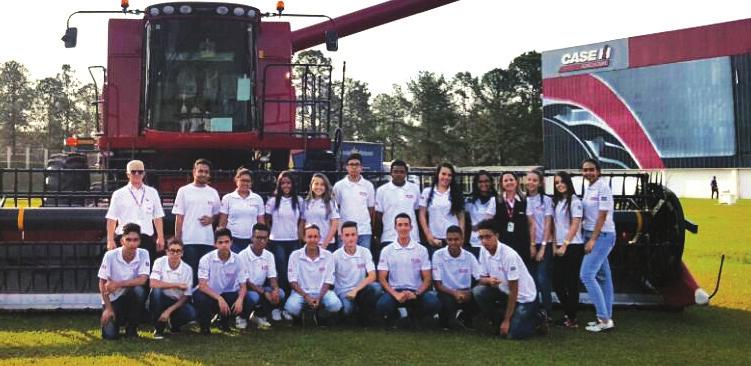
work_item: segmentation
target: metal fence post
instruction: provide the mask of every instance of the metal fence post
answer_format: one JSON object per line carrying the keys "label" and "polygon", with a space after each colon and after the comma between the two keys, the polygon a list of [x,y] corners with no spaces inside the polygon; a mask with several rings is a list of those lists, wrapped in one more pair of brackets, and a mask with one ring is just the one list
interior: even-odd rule
{"label": "metal fence post", "polygon": [[7,168],[9,169],[11,168],[12,154],[13,154],[11,145],[6,147],[7,163]]}
{"label": "metal fence post", "polygon": [[25,167],[26,169],[30,169],[30,148],[31,147],[27,146],[25,148]]}

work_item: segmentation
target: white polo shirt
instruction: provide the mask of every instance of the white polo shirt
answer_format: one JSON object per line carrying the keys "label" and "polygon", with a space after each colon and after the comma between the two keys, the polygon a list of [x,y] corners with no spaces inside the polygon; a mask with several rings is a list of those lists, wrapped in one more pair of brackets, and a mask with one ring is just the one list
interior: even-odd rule
{"label": "white polo shirt", "polygon": [[336,183],[333,188],[336,202],[339,207],[340,217],[342,221],[352,221],[358,223],[358,235],[367,235],[372,234],[371,221],[369,208],[375,206],[375,193],[373,183],[362,177],[356,182],[350,181],[348,176],[346,176]]}
{"label": "white polo shirt", "polygon": [[601,232],[615,233],[615,226],[613,220],[613,215],[614,205],[612,192],[606,183],[601,178],[592,184],[585,190],[582,203],[583,209],[583,223],[582,225],[584,230],[593,231],[600,211],[607,211],[607,215],[603,226]]}
{"label": "white polo shirt", "polygon": [[[142,275],[148,276],[150,272],[150,265],[149,254],[147,249],[137,248],[135,258],[128,263],[123,258],[123,247],[119,247],[105,253],[98,273],[98,277],[103,280],[124,281],[131,280]],[[110,301],[114,301],[118,298],[125,292],[126,288],[119,288],[113,293],[109,294]]]}
{"label": "white polo shirt", "polygon": [[353,289],[367,276],[368,272],[376,271],[373,261],[371,252],[367,249],[360,246],[356,246],[356,252],[352,255],[346,253],[343,246],[336,250],[333,254],[335,266],[334,276],[335,280],[334,285],[334,289],[337,295],[345,294]]}
{"label": "white polo shirt", "polygon": [[534,239],[536,243],[542,243],[544,239],[544,222],[546,217],[551,217],[552,221],[553,212],[552,199],[546,195],[542,195],[542,200],[539,194],[533,196],[529,196],[526,198],[527,202],[526,215],[534,220],[535,224],[535,237]]}
{"label": "white polo shirt", "polygon": [[[496,213],[496,200],[494,197],[490,197],[487,202],[483,204],[479,198],[473,202],[469,198],[465,204],[465,208],[469,214],[471,221],[471,225],[474,226],[487,219],[492,219]],[[470,245],[474,247],[482,247],[478,232],[473,230],[470,236]]]}
{"label": "white polo shirt", "polygon": [[334,285],[334,267],[333,254],[327,250],[319,249],[319,256],[314,259],[309,258],[305,252],[305,246],[303,248],[296,250],[290,255],[288,269],[288,282],[297,282],[301,289],[308,294],[319,294],[324,283]]}
{"label": "white polo shirt", "polygon": [[170,266],[166,255],[155,260],[150,277],[152,279],[174,284],[185,284],[187,287],[184,291],[176,288],[165,289],[164,293],[169,297],[176,300],[184,296],[192,296],[193,278],[192,268],[186,263],[181,260],[178,268],[173,270]]}
{"label": "white polo shirt", "polygon": [[510,247],[498,241],[498,246],[494,255],[492,255],[483,247],[481,250],[479,263],[480,263],[482,277],[494,277],[502,281],[498,289],[509,295],[509,281],[518,280],[518,297],[517,301],[520,303],[528,303],[536,300],[537,291],[533,280],[520,256]]}
{"label": "white polo shirt", "polygon": [[274,257],[272,253],[265,249],[264,249],[259,257],[252,250],[250,245],[239,253],[238,256],[242,264],[247,276],[247,281],[257,286],[263,286],[268,278],[277,278],[277,272]]}
{"label": "white polo shirt", "polygon": [[401,187],[395,185],[391,182],[385,184],[379,187],[375,195],[375,211],[382,213],[383,232],[380,241],[383,242],[392,242],[396,240],[397,236],[394,220],[396,216],[401,213],[405,213],[409,215],[413,226],[410,236],[413,241],[419,242],[420,238],[418,228],[418,222],[414,212],[419,208],[420,193],[419,188],[416,184],[407,181]]}
{"label": "white polo shirt", "polygon": [[473,254],[463,249],[458,257],[452,257],[448,250],[447,246],[436,251],[433,256],[432,268],[433,272],[433,280],[438,281],[442,281],[443,285],[453,290],[466,290],[471,288],[472,278],[476,279],[480,279],[481,270],[478,262]]}
{"label": "white polo shirt", "polygon": [[178,189],[172,210],[172,214],[179,214],[184,216],[182,230],[182,240],[185,245],[199,244],[208,245],[213,245],[214,241],[213,229],[212,225],[202,225],[199,220],[203,216],[207,216],[212,217],[218,214],[220,210],[221,202],[218,193],[214,188],[207,185],[199,187],[191,183]]}
{"label": "white polo shirt", "polygon": [[117,226],[114,234],[121,235],[123,231],[123,226],[129,223],[134,223],[139,225],[141,229],[141,233],[150,236],[154,236],[154,231],[153,220],[165,216],[157,190],[147,185],[142,185],[139,189],[135,189],[129,182],[127,185],[113,192],[107,213],[105,218],[117,221]]}
{"label": "white polo shirt", "polygon": [[217,248],[202,257],[199,262],[198,273],[198,278],[208,280],[208,285],[211,289],[219,294],[226,292],[234,292],[239,291],[240,285],[247,280],[247,275],[239,259],[236,254],[230,251],[230,257],[226,262],[222,261],[219,257]]}
{"label": "white polo shirt", "polygon": [[451,213],[450,189],[443,193],[439,192],[437,188],[433,190],[433,198],[428,208],[428,201],[432,187],[426,187],[422,192],[419,204],[420,207],[427,207],[429,226],[434,238],[439,239],[446,239],[446,231],[449,226],[455,225],[459,226],[459,221],[456,215]]}
{"label": "white polo shirt", "polygon": [[[306,225],[314,224],[320,228],[320,237],[319,244],[323,244],[324,240],[330,229],[331,225],[331,220],[340,218],[339,212],[333,199],[329,203],[330,212],[327,217],[327,212],[326,205],[322,199],[318,198],[313,200],[306,200],[303,215]],[[332,237],[330,243],[335,243],[335,237]]]}
{"label": "white polo shirt", "polygon": [[236,190],[222,197],[221,204],[220,213],[227,215],[227,227],[231,232],[233,238],[248,239],[252,238],[252,228],[257,222],[258,216],[263,216],[265,213],[265,206],[262,198],[256,193],[250,192],[248,196],[244,198]]}
{"label": "white polo shirt", "polygon": [[[556,240],[556,245],[562,245],[568,234],[572,219],[577,218],[582,218],[583,214],[583,210],[581,201],[575,194],[571,198],[570,207],[571,219],[569,219],[569,211],[565,199],[557,203],[554,208],[554,221]],[[580,227],[569,244],[582,244],[583,240]]]}
{"label": "white polo shirt", "polygon": [[394,241],[383,249],[380,256],[378,267],[378,271],[388,271],[388,281],[390,286],[395,289],[402,289],[417,290],[422,283],[422,278],[421,271],[431,270],[431,265],[428,253],[426,248],[415,241],[411,241],[407,246],[403,247],[398,241]]}
{"label": "white polo shirt", "polygon": [[299,240],[298,231],[298,223],[304,209],[303,204],[303,200],[298,196],[293,197],[298,201],[297,209],[293,209],[292,204],[292,197],[281,197],[280,203],[278,209],[274,207],[276,206],[276,200],[275,196],[270,196],[267,201],[266,206],[266,213],[270,215],[272,219],[271,224],[270,240],[282,241]]}

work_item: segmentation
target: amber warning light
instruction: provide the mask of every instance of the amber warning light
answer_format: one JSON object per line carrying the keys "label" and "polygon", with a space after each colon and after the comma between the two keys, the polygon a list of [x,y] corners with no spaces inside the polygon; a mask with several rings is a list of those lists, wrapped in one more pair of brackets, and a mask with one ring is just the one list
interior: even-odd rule
{"label": "amber warning light", "polygon": [[281,15],[285,8],[284,2],[282,1],[278,1],[276,5],[276,9],[279,15]]}

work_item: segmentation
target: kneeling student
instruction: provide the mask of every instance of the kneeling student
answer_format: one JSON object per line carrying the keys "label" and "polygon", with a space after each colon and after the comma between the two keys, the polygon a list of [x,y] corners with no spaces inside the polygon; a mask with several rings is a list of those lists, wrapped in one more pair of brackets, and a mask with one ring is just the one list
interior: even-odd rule
{"label": "kneeling student", "polygon": [[285,310],[294,317],[300,317],[304,304],[316,313],[318,320],[327,318],[340,311],[342,304],[333,291],[329,291],[334,282],[334,267],[333,254],[327,250],[322,250],[319,245],[320,233],[319,228],[315,225],[305,226],[304,232],[305,246],[295,251],[290,255],[287,274],[292,291],[285,305]]}
{"label": "kneeling student", "polygon": [[[247,327],[246,320],[252,315],[251,320],[258,329],[269,329],[272,325],[266,320],[270,312],[273,321],[280,321],[282,317],[280,309],[285,297],[285,293],[279,286],[277,279],[277,271],[273,254],[266,249],[269,236],[269,227],[262,223],[256,223],[252,229],[251,244],[240,252],[238,256],[247,274],[247,285],[248,289],[245,299],[245,309],[241,317],[237,317],[237,325],[240,329]],[[256,305],[260,305],[260,310],[254,311]]]}
{"label": "kneeling student", "polygon": [[[537,292],[533,279],[527,270],[521,257],[510,247],[500,242],[493,222],[489,220],[483,220],[478,225],[478,233],[483,247],[480,254],[481,277],[478,285],[472,291],[475,301],[482,312],[496,324],[500,324],[500,334],[511,339],[524,339],[533,335],[539,322],[537,313],[538,307],[536,300]],[[502,306],[496,306],[499,301]]]}
{"label": "kneeling student", "polygon": [[142,312],[145,306],[146,292],[145,286],[150,270],[149,254],[147,250],[139,248],[141,238],[140,227],[136,224],[130,223],[123,226],[123,233],[120,239],[122,246],[105,253],[98,273],[99,281],[99,288],[103,303],[103,311],[100,319],[103,339],[113,340],[119,338],[119,326],[126,325],[126,337],[137,337],[137,326],[141,318]]}
{"label": "kneeling student", "polygon": [[335,291],[343,306],[343,315],[350,316],[357,310],[360,320],[367,321],[368,315],[375,310],[375,303],[383,293],[382,287],[376,282],[376,273],[370,250],[357,245],[358,238],[357,223],[348,220],[341,227],[341,231],[343,246],[333,253],[335,266],[334,277]]}
{"label": "kneeling student", "polygon": [[210,335],[210,324],[212,316],[219,314],[218,326],[222,331],[229,332],[229,319],[234,315],[240,315],[243,311],[243,303],[246,293],[246,285],[247,275],[237,255],[230,250],[231,242],[231,231],[225,228],[215,230],[215,245],[216,249],[206,254],[200,259],[198,271],[199,286],[193,297],[194,303],[198,311],[201,334]]}
{"label": "kneeling student", "polygon": [[189,300],[192,293],[193,275],[191,267],[181,260],[183,253],[183,244],[179,239],[173,238],[168,242],[166,251],[167,255],[159,258],[155,261],[150,278],[150,285],[151,289],[149,307],[149,311],[155,328],[154,339],[163,339],[165,326],[169,323],[171,331],[175,333],[180,331],[180,327],[196,319],[196,311]]}
{"label": "kneeling student", "polygon": [[447,228],[446,236],[447,246],[434,252],[432,265],[434,285],[438,293],[438,297],[441,303],[440,318],[440,325],[445,329],[449,328],[454,319],[458,320],[458,315],[463,314],[463,326],[471,328],[472,317],[475,313],[472,298],[472,280],[480,279],[480,267],[474,255],[466,250],[462,249],[464,236],[462,230],[457,226],[453,225]]}

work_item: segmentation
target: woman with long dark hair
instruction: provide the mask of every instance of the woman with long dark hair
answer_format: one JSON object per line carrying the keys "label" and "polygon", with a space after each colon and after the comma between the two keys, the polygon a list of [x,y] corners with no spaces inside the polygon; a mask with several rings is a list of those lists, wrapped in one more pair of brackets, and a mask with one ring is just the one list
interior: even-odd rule
{"label": "woman with long dark hair", "polygon": [[470,218],[471,232],[469,242],[469,251],[474,254],[478,259],[482,245],[478,236],[477,225],[484,220],[493,218],[496,213],[496,199],[497,193],[492,176],[486,170],[480,170],[474,175],[472,183],[472,191],[471,195],[466,201],[465,206]]}
{"label": "woman with long dark hair", "polygon": [[303,199],[298,196],[294,180],[289,171],[283,171],[278,175],[273,195],[268,198],[266,206],[266,217],[268,224],[271,228],[269,244],[270,251],[274,254],[275,262],[277,268],[279,285],[285,289],[289,290],[289,284],[287,280],[287,262],[291,253],[301,247],[300,229],[303,205]]}
{"label": "woman with long dark hair", "polygon": [[526,200],[521,192],[518,177],[513,171],[503,171],[499,180],[499,199],[497,203],[496,215],[494,217],[500,237],[501,242],[513,248],[522,259],[529,271],[530,263],[529,237],[528,220],[526,213],[527,204]]}
{"label": "woman with long dark hair", "polygon": [[540,300],[548,318],[552,312],[552,282],[553,260],[552,245],[548,245],[551,241],[553,209],[552,200],[545,192],[544,175],[540,170],[534,169],[526,174],[527,208],[526,213],[529,221],[530,243],[530,254],[532,266],[532,272],[537,289],[540,294]]}
{"label": "woman with long dark hair", "polygon": [[310,187],[303,212],[303,225],[313,224],[320,228],[320,240],[319,244],[321,248],[326,249],[332,252],[336,250],[335,236],[338,229],[338,225],[340,216],[333,197],[332,186],[327,177],[321,173],[316,173],[311,177]]}
{"label": "woman with long dark hair", "polygon": [[583,213],[582,204],[575,191],[571,177],[567,172],[561,171],[554,176],[554,191],[553,198],[554,214],[553,218],[555,238],[554,261],[554,289],[559,300],[564,309],[564,317],[556,323],[569,329],[578,327],[576,316],[579,304],[579,275],[583,254],[583,239],[581,233],[581,224]]}
{"label": "woman with long dark hair", "polygon": [[601,168],[598,162],[592,159],[585,159],[582,164],[582,175],[590,183],[584,193],[583,202],[583,237],[585,242],[583,259],[580,272],[580,277],[588,291],[589,297],[596,310],[597,321],[589,323],[585,330],[593,332],[599,332],[611,329],[615,327],[612,317],[612,308],[614,296],[614,291],[608,257],[615,244],[615,227],[613,219],[614,206],[612,193],[609,186],[600,178]]}
{"label": "woman with long dark hair", "polygon": [[422,192],[419,204],[419,222],[425,236],[428,251],[431,257],[433,252],[439,248],[446,245],[445,241],[447,228],[454,225],[464,228],[464,201],[461,189],[457,181],[454,166],[444,162],[437,166],[431,187],[426,187]]}

